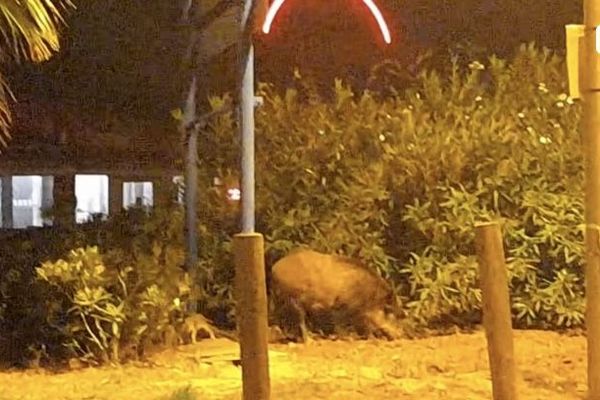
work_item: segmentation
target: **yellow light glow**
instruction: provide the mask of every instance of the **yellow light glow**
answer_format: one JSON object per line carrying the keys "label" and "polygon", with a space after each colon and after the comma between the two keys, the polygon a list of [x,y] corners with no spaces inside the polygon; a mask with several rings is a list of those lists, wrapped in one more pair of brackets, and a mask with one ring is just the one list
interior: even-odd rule
{"label": "yellow light glow", "polygon": [[[384,40],[387,44],[391,44],[391,35],[389,29],[385,20],[379,9],[372,0],[362,0],[369,9],[376,20],[378,24]],[[269,33],[273,22],[278,12],[282,6],[285,0],[275,0],[269,9],[264,22],[262,29],[265,34]]]}

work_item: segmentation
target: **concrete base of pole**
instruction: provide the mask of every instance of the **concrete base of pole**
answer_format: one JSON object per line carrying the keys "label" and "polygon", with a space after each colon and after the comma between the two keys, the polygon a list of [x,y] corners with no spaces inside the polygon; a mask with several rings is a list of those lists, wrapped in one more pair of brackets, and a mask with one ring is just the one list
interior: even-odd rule
{"label": "concrete base of pole", "polygon": [[236,272],[235,276],[236,312],[240,343],[243,386],[243,400],[270,400],[270,385],[268,351],[268,337],[267,300],[264,255],[264,242],[262,234],[252,233],[236,234],[233,244]]}
{"label": "concrete base of pole", "polygon": [[498,223],[491,223],[476,224],[476,248],[479,264],[482,299],[483,322],[486,334],[494,400],[517,400],[516,375],[513,344],[513,337],[507,275],[501,231]]}

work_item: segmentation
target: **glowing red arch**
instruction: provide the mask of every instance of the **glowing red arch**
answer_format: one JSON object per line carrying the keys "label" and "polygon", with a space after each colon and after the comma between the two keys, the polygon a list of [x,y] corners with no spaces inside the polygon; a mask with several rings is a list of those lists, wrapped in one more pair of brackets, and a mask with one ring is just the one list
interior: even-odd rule
{"label": "glowing red arch", "polygon": [[[385,20],[379,9],[372,0],[362,0],[369,9],[376,20],[379,26],[382,35],[384,40],[387,44],[391,44],[391,37],[389,29]],[[264,33],[269,33],[273,22],[278,12],[285,1],[286,0],[275,0],[271,5],[267,13],[262,29]]]}

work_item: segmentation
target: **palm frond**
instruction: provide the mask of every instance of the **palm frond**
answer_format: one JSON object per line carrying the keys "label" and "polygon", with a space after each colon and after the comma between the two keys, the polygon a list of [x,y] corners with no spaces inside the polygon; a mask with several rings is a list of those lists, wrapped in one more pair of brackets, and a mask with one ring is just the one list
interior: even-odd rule
{"label": "palm frond", "polygon": [[66,8],[74,6],[69,0],[0,0],[0,35],[2,39],[0,45],[13,54],[18,58],[23,57],[35,62],[47,61],[59,48],[58,31],[60,26],[64,24],[62,13]]}
{"label": "palm frond", "polygon": [[11,137],[10,130],[9,130],[12,120],[9,103],[14,97],[6,81],[2,75],[0,75],[0,154],[3,148],[6,148]]}
{"label": "palm frond", "polygon": [[[42,62],[48,60],[59,48],[59,28],[66,23],[62,16],[62,12],[73,6],[70,0],[0,0],[0,53],[12,54],[17,62],[22,58],[35,62]],[[14,98],[4,77],[0,73],[0,151],[6,147],[11,135],[9,129],[12,121],[9,104]]]}

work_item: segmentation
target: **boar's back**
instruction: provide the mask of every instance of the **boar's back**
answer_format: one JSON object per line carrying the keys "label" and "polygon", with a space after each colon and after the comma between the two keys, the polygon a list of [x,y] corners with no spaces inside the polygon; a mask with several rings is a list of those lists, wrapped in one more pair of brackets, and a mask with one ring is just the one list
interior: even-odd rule
{"label": "boar's back", "polygon": [[380,276],[355,260],[344,256],[322,254],[311,250],[298,250],[281,259],[273,266],[272,273],[273,281],[279,295],[299,300],[307,308],[316,310],[321,309],[344,308],[362,311],[369,309],[382,307],[387,301],[391,293],[391,288]]}

